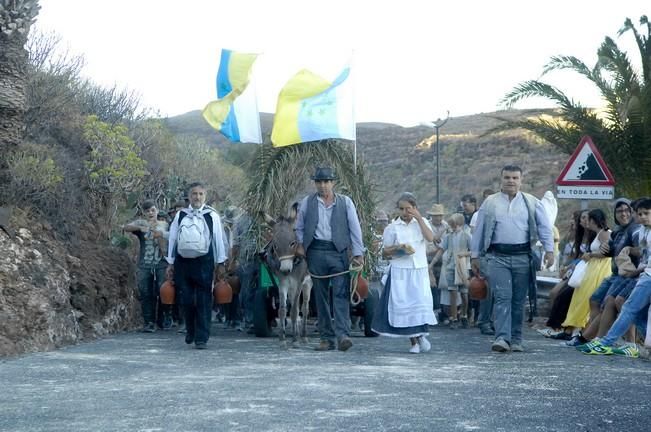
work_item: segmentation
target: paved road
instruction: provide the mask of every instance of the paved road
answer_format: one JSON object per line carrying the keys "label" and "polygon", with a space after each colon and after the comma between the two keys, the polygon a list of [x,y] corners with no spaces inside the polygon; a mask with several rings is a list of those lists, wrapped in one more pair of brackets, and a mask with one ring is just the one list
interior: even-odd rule
{"label": "paved road", "polygon": [[432,353],[408,355],[406,340],[355,337],[351,351],[318,353],[308,348],[281,350],[275,338],[263,339],[216,327],[207,351],[195,351],[184,344],[183,335],[169,332],[123,334],[53,352],[28,355],[0,361],[0,431],[342,431],[651,431],[651,362],[639,360],[585,356],[528,330],[525,341],[529,352],[518,354],[494,354],[488,351],[490,339],[475,330],[432,329]]}

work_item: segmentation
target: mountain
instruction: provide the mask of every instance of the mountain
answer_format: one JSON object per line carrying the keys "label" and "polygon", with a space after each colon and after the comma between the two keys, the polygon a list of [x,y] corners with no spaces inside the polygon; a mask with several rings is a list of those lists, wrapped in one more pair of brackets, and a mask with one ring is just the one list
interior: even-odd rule
{"label": "mountain", "polygon": [[[487,188],[498,190],[501,167],[511,163],[521,166],[524,172],[522,189],[540,197],[548,189],[554,190],[554,182],[569,157],[551,145],[524,131],[515,131],[483,136],[486,131],[499,124],[495,116],[514,118],[548,115],[553,115],[553,110],[512,110],[450,118],[439,131],[441,180],[441,201],[449,211],[456,209],[461,196],[467,193],[474,194],[480,201],[482,191]],[[390,212],[395,209],[395,201],[402,191],[414,192],[422,210],[429,208],[436,198],[436,142],[434,130],[425,126],[407,127],[384,123],[357,123],[357,143],[358,159],[363,161],[378,186],[379,207]],[[203,119],[200,111],[193,111],[182,115],[166,119],[167,125],[174,134],[192,135],[212,142],[227,153],[241,144],[234,145],[210,127]],[[262,113],[261,118],[263,134],[267,139],[271,132],[273,114]],[[561,206],[565,209],[575,204],[562,201]]]}

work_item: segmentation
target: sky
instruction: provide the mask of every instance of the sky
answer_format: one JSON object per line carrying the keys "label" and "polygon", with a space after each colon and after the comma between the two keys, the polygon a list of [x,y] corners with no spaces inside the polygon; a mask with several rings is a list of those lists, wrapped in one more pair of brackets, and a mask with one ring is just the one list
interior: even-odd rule
{"label": "sky", "polygon": [[[650,1],[575,0],[515,1],[457,1],[252,0],[219,1],[215,0],[40,0],[41,8],[35,27],[40,32],[56,32],[70,52],[85,56],[84,75],[102,86],[116,85],[137,92],[145,105],[168,117],[202,108],[216,97],[215,82],[221,48],[261,54],[254,69],[260,111],[274,113],[278,93],[287,80],[304,67],[332,81],[349,61],[354,71],[355,112],[357,122],[386,122],[409,126],[443,117],[449,112],[451,117],[501,110],[500,99],[520,82],[539,78],[543,67],[553,55],[574,55],[591,66],[596,62],[596,51],[606,35],[614,38],[622,48],[637,56],[631,33],[618,38],[617,33],[627,16],[637,24],[640,16],[651,12]],[[602,103],[596,90],[571,72],[554,72],[542,78],[588,106],[598,107]],[[518,104],[516,108],[550,107],[543,99]]]}

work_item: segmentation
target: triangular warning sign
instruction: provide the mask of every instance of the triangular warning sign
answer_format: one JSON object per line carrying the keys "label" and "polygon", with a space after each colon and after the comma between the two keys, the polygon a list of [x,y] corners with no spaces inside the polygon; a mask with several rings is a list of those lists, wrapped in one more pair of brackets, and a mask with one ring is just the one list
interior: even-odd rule
{"label": "triangular warning sign", "polygon": [[563,186],[615,186],[615,181],[613,177],[599,152],[589,136],[584,136],[557,179],[555,184]]}

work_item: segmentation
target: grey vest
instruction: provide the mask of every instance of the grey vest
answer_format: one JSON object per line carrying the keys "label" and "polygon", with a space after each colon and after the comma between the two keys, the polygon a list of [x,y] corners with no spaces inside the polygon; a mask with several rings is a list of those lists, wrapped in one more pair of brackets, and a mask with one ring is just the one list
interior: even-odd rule
{"label": "grey vest", "polygon": [[[332,211],[330,223],[332,239],[336,249],[341,252],[348,248],[351,244],[350,233],[347,216],[347,208],[344,196],[335,194],[335,204]],[[307,251],[314,238],[319,218],[317,194],[315,193],[307,198],[307,209],[304,221],[304,234],[303,239],[304,249]]]}
{"label": "grey vest", "polygon": [[[483,235],[482,240],[480,254],[484,255],[490,247],[496,224],[495,208],[496,206],[495,202],[500,193],[496,193],[486,198],[486,199],[483,205],[484,207]],[[520,192],[523,195],[525,204],[528,210],[529,218],[528,224],[529,228],[529,241],[532,248],[534,246],[538,239],[538,234],[535,213],[536,205],[538,201],[536,197],[528,193]]]}

